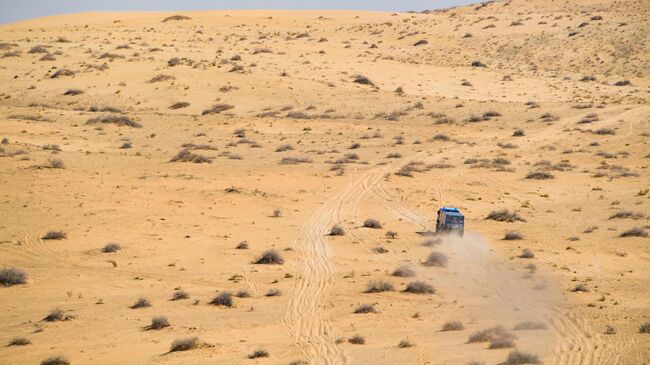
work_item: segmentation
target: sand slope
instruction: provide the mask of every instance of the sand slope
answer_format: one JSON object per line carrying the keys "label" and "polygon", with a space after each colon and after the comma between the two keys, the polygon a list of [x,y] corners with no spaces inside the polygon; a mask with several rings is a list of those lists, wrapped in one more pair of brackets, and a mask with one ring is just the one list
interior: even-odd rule
{"label": "sand slope", "polygon": [[[52,356],[65,356],[73,364],[380,364],[502,364],[513,350],[534,354],[546,364],[640,364],[650,362],[650,334],[640,333],[640,326],[650,321],[650,268],[649,223],[650,87],[649,12],[645,1],[507,1],[421,13],[326,11],[227,11],[175,13],[99,13],[56,16],[0,26],[0,266],[27,272],[27,283],[0,288],[0,364],[34,364]],[[443,205],[457,206],[466,216],[466,236],[434,238],[435,211]],[[492,342],[469,342],[473,333],[501,325],[506,333]],[[169,352],[174,339],[199,338],[195,350]],[[266,250],[274,250],[284,259],[281,265],[254,264]],[[403,291],[417,280],[432,286],[436,293],[418,294]],[[232,308],[208,304],[226,290],[234,294]],[[485,217],[505,208],[520,218],[497,222]],[[166,316],[170,326],[157,330],[148,328],[154,316]],[[371,282],[390,283],[394,290],[366,293]],[[448,259],[443,267],[426,263],[432,251]],[[62,321],[43,320],[56,308],[63,310]],[[444,332],[445,323],[460,321],[463,329]],[[43,239],[51,231],[65,232],[65,239]],[[31,344],[7,346],[15,337],[28,339]],[[108,243],[120,244],[118,252],[101,252]],[[362,227],[368,218],[379,221],[381,228]],[[374,308],[375,313],[354,313],[362,304]],[[151,307],[130,308],[142,296]],[[341,236],[328,235],[337,224],[346,232]],[[397,268],[407,268],[411,276],[393,276]],[[267,351],[269,357],[248,358],[257,350]],[[514,330],[531,321],[539,329]],[[519,232],[520,240],[503,239],[511,231]],[[171,300],[182,289],[189,299]],[[365,344],[350,343],[354,336],[364,337]]]}

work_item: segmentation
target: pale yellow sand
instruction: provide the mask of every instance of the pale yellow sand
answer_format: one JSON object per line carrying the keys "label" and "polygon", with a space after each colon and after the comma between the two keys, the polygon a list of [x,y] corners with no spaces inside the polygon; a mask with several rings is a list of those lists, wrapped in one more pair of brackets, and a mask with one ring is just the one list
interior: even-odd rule
{"label": "pale yellow sand", "polygon": [[[15,57],[0,57],[0,137],[8,140],[0,146],[0,268],[22,268],[29,276],[28,284],[0,288],[0,364],[36,364],[51,356],[66,356],[72,364],[466,364],[477,360],[491,365],[505,361],[512,348],[488,349],[489,343],[466,343],[472,333],[500,324],[516,335],[515,349],[535,354],[547,364],[641,364],[650,362],[650,334],[639,334],[639,326],[650,321],[650,238],[618,236],[634,226],[649,231],[650,99],[649,9],[645,1],[587,1],[510,1],[423,14],[335,11],[225,11],[180,13],[192,19],[162,22],[170,13],[111,13],[56,16],[0,26],[1,53],[18,51]],[[466,235],[425,248],[423,232],[435,229],[435,210],[444,205],[457,206],[466,216]],[[88,111],[92,107],[116,107],[143,128],[85,122],[112,113]],[[202,147],[191,151],[213,159],[211,163],[169,162],[189,142]],[[232,309],[207,304],[218,292],[248,290],[250,298],[235,298]],[[196,336],[209,345],[187,352],[168,353],[173,340]],[[527,222],[495,222],[484,217],[500,208],[518,212]],[[401,291],[415,279],[434,285],[434,295],[407,294]],[[252,264],[267,249],[274,249],[286,259],[283,265]],[[421,265],[432,251],[442,252],[450,259],[446,268]],[[394,292],[364,293],[369,281],[390,280]],[[527,320],[544,322],[546,330],[512,331],[514,325]],[[56,307],[75,318],[58,323],[41,320]],[[145,329],[156,315],[166,316],[172,326],[157,331]],[[203,111],[221,102],[235,107],[218,114],[202,115]],[[525,179],[529,171],[549,171],[553,180]],[[417,273],[410,279],[390,276],[401,265]],[[447,321],[462,321],[465,330],[440,331]],[[66,232],[64,240],[41,240],[49,230]],[[373,304],[378,313],[353,314],[360,304]],[[170,301],[178,287],[190,293],[190,300]],[[14,337],[28,338],[31,345],[3,347]],[[151,300],[151,308],[129,308],[141,296]],[[505,232],[519,230],[524,240],[503,241]],[[381,221],[382,229],[362,228],[367,217]],[[111,241],[124,248],[113,254],[99,251]],[[28,51],[42,44],[55,60],[39,60],[46,54]],[[309,163],[279,164],[283,157],[308,158]],[[344,226],[346,236],[326,235],[336,223]],[[642,217],[609,219],[615,213],[628,210]],[[269,358],[247,359],[257,349],[267,350]],[[394,174],[415,161],[411,177]],[[358,73],[367,77],[375,86],[352,82]],[[498,115],[475,123],[466,120],[490,112]],[[64,169],[46,168],[50,159],[62,160]],[[73,70],[74,76],[50,77],[59,69]],[[347,343],[354,334],[365,337],[365,345]],[[518,258],[524,248],[534,251],[533,259]],[[174,77],[160,82],[147,82],[160,74]],[[578,283],[587,286],[589,292],[571,292]],[[282,296],[265,297],[269,289],[280,289]],[[62,95],[71,88],[84,91],[79,96]],[[168,109],[176,102],[190,103],[186,108]],[[251,249],[234,249],[243,240]],[[286,143],[294,150],[275,152]],[[416,346],[399,348],[404,339]],[[520,127],[525,136],[511,136]],[[617,333],[604,334],[609,324]],[[233,133],[244,128],[243,139]],[[628,79],[632,85],[613,85]]]}

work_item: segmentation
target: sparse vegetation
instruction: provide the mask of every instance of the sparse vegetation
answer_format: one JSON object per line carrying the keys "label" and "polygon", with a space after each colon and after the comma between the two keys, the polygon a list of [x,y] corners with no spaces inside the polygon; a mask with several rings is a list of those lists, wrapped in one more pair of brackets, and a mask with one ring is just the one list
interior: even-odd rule
{"label": "sparse vegetation", "polygon": [[647,334],[650,333],[650,322],[645,322],[647,323],[643,323],[639,328],[639,333]]}
{"label": "sparse vegetation", "polygon": [[468,338],[468,343],[489,342],[499,339],[514,339],[514,336],[511,334],[501,326],[496,326],[487,329],[475,332]]}
{"label": "sparse vegetation", "polygon": [[542,364],[537,355],[532,354],[518,351],[519,350],[515,350],[510,352],[504,364],[505,365],[511,365],[532,364]]}
{"label": "sparse vegetation", "polygon": [[23,346],[31,344],[31,342],[29,339],[22,337],[17,337],[12,339],[11,339],[7,345],[8,346]]}
{"label": "sparse vegetation", "polygon": [[401,266],[399,267],[393,271],[392,276],[399,277],[413,277],[415,276],[415,272],[411,269],[405,266]]}
{"label": "sparse vegetation", "polygon": [[378,220],[370,218],[368,219],[366,219],[363,224],[363,227],[367,228],[380,229],[382,228],[382,225]]}
{"label": "sparse vegetation", "polygon": [[365,338],[359,335],[356,335],[348,339],[348,342],[352,344],[358,345],[362,345],[366,343],[366,342]]}
{"label": "sparse vegetation", "polygon": [[104,253],[113,253],[118,251],[122,249],[121,245],[120,245],[117,243],[109,243],[107,244],[100,250]]}
{"label": "sparse vegetation", "polygon": [[305,163],[310,163],[313,161],[312,160],[306,157],[285,157],[281,159],[279,163],[282,165],[291,165]]}
{"label": "sparse vegetation", "polygon": [[134,304],[129,307],[132,309],[137,309],[151,307],[152,305],[150,301],[145,297],[140,297]]}
{"label": "sparse vegetation", "polygon": [[535,257],[533,252],[529,249],[526,248],[525,250],[524,248],[519,256],[519,258],[531,259]]}
{"label": "sparse vegetation", "polygon": [[60,240],[65,239],[67,238],[67,234],[65,232],[61,231],[49,231],[41,238],[44,240]]}
{"label": "sparse vegetation", "polygon": [[370,79],[365,76],[361,75],[355,75],[353,78],[353,82],[356,83],[364,85],[374,86],[374,84]]}
{"label": "sparse vegetation", "polygon": [[368,293],[378,293],[388,291],[393,291],[394,287],[392,283],[391,283],[387,281],[380,280],[376,281],[372,281],[368,284],[365,292]]}
{"label": "sparse vegetation", "polygon": [[217,306],[233,307],[233,303],[232,296],[231,292],[227,291],[223,291],[215,296],[209,303],[209,304]]}
{"label": "sparse vegetation", "polygon": [[284,260],[280,254],[274,250],[266,250],[255,262],[255,264],[283,264]]}
{"label": "sparse vegetation", "polygon": [[450,321],[445,323],[442,327],[442,331],[457,331],[464,330],[465,328],[461,321]]}
{"label": "sparse vegetation", "polygon": [[216,104],[212,106],[213,107],[207,109],[202,112],[202,115],[205,115],[218,114],[224,111],[226,111],[234,108],[234,106],[227,104],[219,103],[221,104]]}
{"label": "sparse vegetation", "polygon": [[41,362],[41,365],[70,365],[70,363],[68,359],[62,356],[55,356],[46,359]]}
{"label": "sparse vegetation", "polygon": [[504,239],[505,240],[519,240],[523,239],[523,235],[517,231],[509,231],[505,234]]}
{"label": "sparse vegetation", "polygon": [[5,268],[0,270],[0,285],[7,287],[15,285],[26,284],[28,275],[23,270],[15,268]]}
{"label": "sparse vegetation", "polygon": [[163,316],[157,316],[153,318],[152,317],[152,321],[150,325],[146,327],[146,329],[151,330],[159,330],[170,326],[170,324],[167,318]]}
{"label": "sparse vegetation", "polygon": [[281,296],[282,294],[280,290],[278,289],[269,289],[265,294],[266,297],[272,297]]}
{"label": "sparse vegetation", "polygon": [[191,105],[190,104],[189,102],[177,102],[173,104],[168,108],[173,110],[185,108]]}
{"label": "sparse vegetation", "polygon": [[511,212],[505,208],[501,210],[495,211],[490,212],[486,217],[486,219],[498,221],[503,222],[513,222],[517,221],[526,222],[526,220],[524,219],[515,212]]}
{"label": "sparse vegetation", "polygon": [[267,351],[263,349],[259,349],[248,355],[248,358],[250,359],[263,358],[271,356],[269,355],[271,354]]}
{"label": "sparse vegetation", "polygon": [[188,299],[190,298],[190,296],[188,292],[179,289],[174,292],[171,300],[174,301]]}
{"label": "sparse vegetation", "polygon": [[407,340],[402,340],[398,345],[399,348],[409,348],[415,346],[414,344]]}
{"label": "sparse vegetation", "polygon": [[173,21],[190,20],[191,18],[187,16],[181,15],[172,15],[174,16],[170,16],[163,19],[163,22]]}
{"label": "sparse vegetation", "polygon": [[419,294],[433,294],[436,292],[435,288],[431,285],[425,282],[421,281],[415,281],[408,284],[404,291],[408,293]]}
{"label": "sparse vegetation", "polygon": [[204,163],[212,163],[212,158],[201,155],[193,152],[188,148],[182,150],[176,155],[170,159],[170,162],[182,162],[199,163],[197,164]]}
{"label": "sparse vegetation", "polygon": [[355,314],[376,313],[377,312],[375,307],[371,304],[365,304],[358,306],[354,311]]}
{"label": "sparse vegetation", "polygon": [[442,253],[434,251],[435,252],[431,252],[427,258],[423,263],[423,265],[428,266],[432,266],[443,267],[447,266],[448,262],[448,260],[447,256]]}
{"label": "sparse vegetation", "polygon": [[572,290],[574,292],[588,292],[590,291],[585,284],[579,283],[580,284],[576,284]]}
{"label": "sparse vegetation", "polygon": [[332,236],[341,236],[345,235],[345,231],[342,225],[338,224],[336,225],[334,225],[330,230],[329,235]]}
{"label": "sparse vegetation", "polygon": [[119,127],[125,126],[133,128],[141,128],[141,125],[130,118],[126,116],[118,115],[105,115],[105,116],[90,118],[86,123],[87,125],[98,124],[113,124]]}
{"label": "sparse vegetation", "polygon": [[65,321],[75,318],[71,315],[66,315],[64,311],[58,308],[51,310],[50,313],[43,318],[44,321],[51,322]]}
{"label": "sparse vegetation", "polygon": [[545,180],[554,178],[554,176],[548,172],[544,171],[533,171],[535,172],[531,172],[526,175],[526,179]]}
{"label": "sparse vegetation", "polygon": [[170,352],[175,352],[192,350],[197,348],[201,345],[198,337],[190,337],[192,338],[178,339],[173,341],[170,347]]}
{"label": "sparse vegetation", "polygon": [[645,229],[638,227],[634,227],[632,228],[627,230],[620,234],[620,237],[648,237],[648,233]]}

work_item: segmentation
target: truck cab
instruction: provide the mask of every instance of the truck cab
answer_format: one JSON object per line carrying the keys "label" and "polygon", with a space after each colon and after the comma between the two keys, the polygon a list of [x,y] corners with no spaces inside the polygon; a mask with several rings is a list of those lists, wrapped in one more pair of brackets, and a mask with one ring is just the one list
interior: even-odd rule
{"label": "truck cab", "polygon": [[436,222],[436,233],[453,232],[457,233],[458,235],[463,236],[464,232],[464,217],[457,208],[449,207],[444,207],[438,210]]}

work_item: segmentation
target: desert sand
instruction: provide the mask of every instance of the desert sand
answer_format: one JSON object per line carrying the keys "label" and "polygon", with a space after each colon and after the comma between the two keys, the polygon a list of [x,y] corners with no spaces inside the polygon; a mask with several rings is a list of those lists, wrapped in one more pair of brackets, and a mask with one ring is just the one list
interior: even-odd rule
{"label": "desert sand", "polygon": [[[650,43],[650,8],[645,1],[575,0],[569,1],[515,0],[416,13],[341,11],[219,11],[160,13],[92,13],[55,16],[0,25],[0,260],[5,287],[0,286],[0,364],[8,364],[134,364],[473,364],[522,363],[524,357],[548,364],[650,364]],[[465,236],[434,236],[436,210],[443,206],[457,206],[466,217]],[[178,351],[170,351],[175,340],[184,340]]]}

